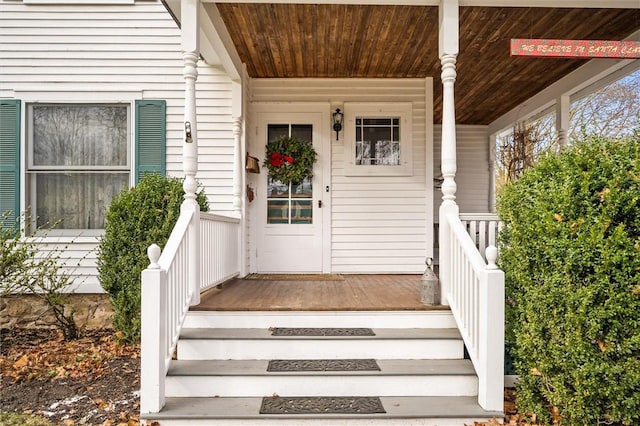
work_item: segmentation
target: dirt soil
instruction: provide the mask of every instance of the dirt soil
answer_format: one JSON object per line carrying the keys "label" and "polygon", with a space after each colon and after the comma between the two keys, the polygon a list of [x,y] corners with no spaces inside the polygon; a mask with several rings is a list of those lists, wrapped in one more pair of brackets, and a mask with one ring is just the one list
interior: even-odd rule
{"label": "dirt soil", "polygon": [[22,329],[18,330],[1,331],[0,370],[1,374],[0,411],[33,414],[46,418],[56,425],[125,425],[130,426],[139,424],[139,386],[140,368],[139,345],[129,346],[119,344],[111,329],[88,332],[84,338],[66,343],[56,330],[42,330]]}
{"label": "dirt soil", "polygon": [[[82,339],[66,342],[56,330],[36,329],[0,330],[0,371],[1,375],[0,402],[0,412],[30,414],[49,420],[52,424],[65,426],[80,425],[121,426],[139,426],[140,350],[139,345],[121,345],[112,330],[89,331]],[[536,426],[520,421],[514,402],[515,395],[512,389],[505,390],[505,424],[519,426]],[[498,425],[497,420],[487,423],[475,423],[475,426],[489,426]]]}

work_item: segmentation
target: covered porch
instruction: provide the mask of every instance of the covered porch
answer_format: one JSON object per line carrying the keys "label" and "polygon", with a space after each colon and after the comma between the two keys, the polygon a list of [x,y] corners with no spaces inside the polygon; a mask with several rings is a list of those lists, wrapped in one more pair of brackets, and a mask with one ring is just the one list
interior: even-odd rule
{"label": "covered porch", "polygon": [[[150,249],[151,266],[143,273],[143,359],[142,385],[142,411],[151,414],[163,411],[173,350],[206,366],[210,356],[241,361],[248,357],[317,357],[306,336],[298,353],[291,342],[268,345],[272,328],[329,327],[351,328],[376,323],[386,341],[328,343],[320,357],[377,357],[421,359],[433,370],[432,356],[461,360],[466,347],[476,382],[450,391],[474,400],[481,412],[491,417],[502,410],[504,335],[504,276],[496,264],[495,232],[498,220],[473,218],[470,226],[461,214],[489,212],[493,207],[493,162],[496,134],[521,119],[557,105],[557,129],[560,140],[566,136],[570,99],[640,66],[637,60],[512,59],[507,43],[510,37],[620,39],[638,36],[637,3],[625,0],[610,1],[606,10],[596,1],[561,1],[531,0],[524,9],[519,1],[449,0],[388,4],[345,2],[341,4],[235,3],[189,0],[166,2],[182,26],[186,86],[184,164],[186,194],[182,216],[164,251]],[[233,211],[223,217],[200,213],[194,201],[198,171],[198,113],[197,70],[201,54],[206,62],[223,67],[229,76],[230,112],[227,123],[232,129],[232,187]],[[260,153],[269,141],[270,128],[303,126],[319,155],[306,210],[308,234],[288,217],[287,227],[269,223],[269,183],[264,170],[259,177],[245,175],[243,159],[248,151]],[[411,153],[396,170],[355,170],[354,129],[331,127],[332,112],[343,109],[347,122],[382,117],[410,131],[409,144],[400,146]],[[443,308],[431,311],[416,303],[418,273],[423,267],[425,258],[438,256]],[[338,274],[353,273],[343,281],[252,281],[243,278],[252,272]],[[436,388],[422,382],[418,385],[367,388],[366,384],[349,392],[390,392],[423,398]],[[481,156],[460,148],[466,126],[475,126],[469,146],[482,146]],[[433,338],[454,344],[451,352],[430,353]],[[289,257],[296,266],[310,258],[319,262],[296,269],[286,269]],[[237,386],[229,397],[245,395],[247,386]],[[421,375],[403,371],[408,384]],[[481,175],[464,172],[473,167],[484,170]],[[481,228],[475,221],[492,221],[492,226]],[[293,395],[307,391],[302,385],[290,391]],[[341,392],[338,385],[317,392]],[[425,424],[439,424],[421,412]],[[461,424],[470,420],[457,418],[446,424]],[[169,319],[156,306],[168,306]],[[473,188],[478,181],[484,181],[483,190]],[[275,259],[286,260],[270,270]],[[254,190],[259,202],[251,204]],[[210,290],[229,279],[229,284]]]}

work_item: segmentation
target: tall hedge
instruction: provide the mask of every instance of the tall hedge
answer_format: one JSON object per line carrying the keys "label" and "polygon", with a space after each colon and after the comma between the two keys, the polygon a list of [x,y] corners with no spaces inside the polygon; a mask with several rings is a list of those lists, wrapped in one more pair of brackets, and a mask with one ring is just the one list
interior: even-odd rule
{"label": "tall hedge", "polygon": [[547,423],[555,419],[564,425],[640,424],[640,134],[622,140],[587,139],[559,155],[550,155],[512,184],[506,187],[499,196],[498,211],[506,226],[501,236],[500,266],[505,270],[507,301],[507,341],[511,344],[520,380],[517,386],[517,405],[521,412],[533,414]]}
{"label": "tall hedge", "polygon": [[[106,214],[105,233],[99,244],[97,260],[100,284],[109,296],[114,310],[113,325],[125,341],[132,342],[139,340],[140,336],[141,282],[141,273],[149,264],[146,249],[154,243],[164,247],[179,216],[184,194],[181,179],[164,177],[157,174],[146,174],[135,187],[124,190],[112,200]],[[202,211],[209,210],[205,194],[201,192],[196,197]]]}

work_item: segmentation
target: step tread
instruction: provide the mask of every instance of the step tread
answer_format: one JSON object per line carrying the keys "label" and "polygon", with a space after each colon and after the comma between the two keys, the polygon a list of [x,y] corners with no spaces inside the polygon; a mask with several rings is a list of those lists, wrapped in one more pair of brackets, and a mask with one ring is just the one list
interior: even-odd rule
{"label": "step tread", "polygon": [[140,418],[154,420],[183,419],[187,420],[206,419],[309,419],[317,418],[326,419],[335,419],[346,418],[350,419],[367,418],[373,419],[410,418],[482,418],[503,417],[503,412],[484,411],[477,403],[477,397],[457,397],[379,397],[387,413],[373,414],[333,414],[311,415],[307,414],[285,415],[280,414],[274,415],[259,414],[262,398],[251,397],[241,398],[207,398],[201,397],[167,398],[165,407],[158,413],[142,413]]}
{"label": "step tread", "polygon": [[325,375],[336,376],[351,376],[422,375],[457,376],[476,375],[471,360],[459,359],[453,359],[437,360],[425,359],[423,360],[376,360],[381,371],[371,370],[347,371],[319,371],[271,372],[267,371],[269,360],[172,360],[167,376],[321,376]]}
{"label": "step tread", "polygon": [[375,336],[272,336],[270,329],[248,328],[185,328],[181,330],[180,339],[189,340],[205,339],[228,340],[245,340],[249,339],[256,340],[350,340],[354,339],[363,340],[381,340],[386,339],[390,340],[405,339],[440,339],[442,340],[461,339],[459,330],[455,328],[402,328],[398,329],[392,328],[373,328]]}

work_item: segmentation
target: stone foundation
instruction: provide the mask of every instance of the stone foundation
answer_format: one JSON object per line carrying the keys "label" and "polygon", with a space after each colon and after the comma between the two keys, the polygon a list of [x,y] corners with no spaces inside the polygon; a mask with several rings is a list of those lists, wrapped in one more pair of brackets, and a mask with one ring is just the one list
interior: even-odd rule
{"label": "stone foundation", "polygon": [[[43,300],[36,296],[30,295],[10,295],[0,299],[0,328],[4,329],[16,327],[25,328],[36,328],[55,327],[56,322],[54,317]],[[74,310],[76,322],[79,327],[89,329],[112,328],[112,319],[113,309],[106,294],[70,294],[68,308]]]}

